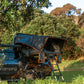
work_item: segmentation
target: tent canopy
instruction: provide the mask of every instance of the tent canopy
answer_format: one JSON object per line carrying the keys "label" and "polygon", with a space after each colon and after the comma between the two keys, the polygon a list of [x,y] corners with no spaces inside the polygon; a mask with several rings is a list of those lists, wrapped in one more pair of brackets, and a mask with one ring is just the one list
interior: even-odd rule
{"label": "tent canopy", "polygon": [[43,36],[31,35],[18,33],[15,38],[15,39],[14,43],[17,44],[21,44],[26,45],[33,48],[33,49],[37,49],[37,50],[41,51],[45,49],[46,50],[54,51],[53,46],[54,44],[54,46],[57,45],[60,47],[60,50],[64,50],[62,49],[64,48],[66,43],[66,39],[62,38],[58,38],[53,36]]}

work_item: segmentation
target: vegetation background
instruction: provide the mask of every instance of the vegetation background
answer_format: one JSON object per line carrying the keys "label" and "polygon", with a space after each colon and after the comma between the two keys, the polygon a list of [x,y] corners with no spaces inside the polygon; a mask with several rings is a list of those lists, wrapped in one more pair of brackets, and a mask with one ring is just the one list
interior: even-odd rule
{"label": "vegetation background", "polygon": [[[58,9],[58,8],[54,10],[49,14],[46,13],[42,10],[40,9],[43,7],[48,7],[52,4],[48,1],[50,0],[0,0],[0,43],[5,44],[12,44],[13,35],[16,35],[16,33],[32,34],[37,35],[45,35],[51,36],[62,37],[67,39],[67,45],[64,52],[63,57],[65,59],[76,59],[80,57],[84,56],[84,12],[82,13],[81,14],[80,10],[70,4],[68,4],[64,5],[61,9]],[[78,60],[75,60],[71,61],[63,61],[62,65],[60,65],[61,67],[61,71],[63,68],[63,72],[62,72],[64,77],[67,81],[63,83],[58,81],[57,83],[52,77],[47,78],[43,81],[44,80],[36,80],[32,82],[33,81],[29,80],[25,82],[21,80],[17,84],[53,84],[68,84],[66,83],[73,84],[83,84],[84,82],[84,78],[83,73],[84,75],[83,66],[83,61]],[[70,69],[74,67],[75,69],[79,68],[77,67],[82,68],[82,70],[77,72],[76,71],[66,72],[66,67]],[[77,13],[77,16],[74,15],[73,12]],[[5,82],[1,84],[6,84]],[[63,8],[63,12],[62,10]],[[12,83],[14,84],[14,82]]]}
{"label": "vegetation background", "polygon": [[[1,0],[0,3],[0,38],[1,36],[0,42],[3,44],[10,44],[12,43],[13,35],[15,35],[17,33],[35,34],[42,35],[54,36],[61,37],[65,37],[67,40],[67,46],[64,53],[63,58],[66,59],[76,59],[78,57],[83,55],[84,46],[83,48],[84,43],[83,43],[84,41],[83,36],[84,38],[84,33],[83,35],[84,29],[83,25],[84,23],[84,13],[81,14],[79,10],[79,14],[77,11],[78,9],[70,4],[68,4],[64,5],[61,9],[64,9],[64,11],[62,11],[59,9],[58,8],[54,10],[49,14],[47,14],[42,10],[40,9],[43,7],[48,7],[52,4],[48,1],[50,0],[37,0],[35,1],[29,0],[29,4],[27,0],[13,0],[15,1],[9,0]],[[77,12],[78,16],[74,16],[74,15],[71,11],[71,10]],[[76,18],[78,18],[78,22],[75,21]],[[82,38],[82,42],[81,40]]]}

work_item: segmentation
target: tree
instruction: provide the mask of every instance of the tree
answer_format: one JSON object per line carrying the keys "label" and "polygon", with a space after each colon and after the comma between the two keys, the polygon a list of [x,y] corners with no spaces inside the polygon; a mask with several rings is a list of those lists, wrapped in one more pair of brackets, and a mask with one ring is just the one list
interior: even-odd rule
{"label": "tree", "polygon": [[0,28],[5,28],[12,31],[19,30],[21,30],[19,28],[26,23],[26,22],[31,20],[33,18],[31,16],[33,15],[33,11],[34,9],[32,8],[36,8],[41,7],[39,8],[44,7],[48,7],[52,4],[48,1],[50,0],[1,0],[0,3],[0,20],[1,24],[0,22]]}
{"label": "tree", "polygon": [[51,10],[51,15],[59,16],[68,15],[66,16],[74,15],[76,12],[76,14],[80,14],[81,12],[80,13],[81,9],[76,9],[76,7],[68,3],[69,4],[65,4],[63,7],[59,7],[55,9],[52,11]]}
{"label": "tree", "polygon": [[19,30],[23,27],[22,26],[30,22],[30,19],[31,21],[34,17],[34,13],[35,15],[34,11],[36,8],[47,7],[51,5],[52,4],[48,1],[50,0],[0,0],[0,38],[2,34],[7,34],[8,31],[8,34],[11,34],[17,31],[21,31]]}
{"label": "tree", "polygon": [[[31,24],[27,24],[24,28],[22,28],[21,32],[29,34],[33,34],[38,33],[38,35],[44,35],[57,36],[59,37],[65,34],[67,30],[63,25],[61,25],[57,22],[57,18],[55,17],[53,17],[48,14],[43,14],[39,16],[34,19],[29,23]],[[33,32],[33,30],[34,30],[34,31]]]}

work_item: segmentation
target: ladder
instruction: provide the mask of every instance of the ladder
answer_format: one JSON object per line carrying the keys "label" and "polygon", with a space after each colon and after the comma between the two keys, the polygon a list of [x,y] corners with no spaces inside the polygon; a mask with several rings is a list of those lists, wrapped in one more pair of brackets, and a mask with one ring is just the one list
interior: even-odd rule
{"label": "ladder", "polygon": [[[55,57],[55,55],[48,55],[48,61],[49,59],[50,64],[49,65],[53,74],[56,81],[57,81],[60,76],[63,82],[64,80],[64,79],[59,67],[58,63]],[[52,65],[53,65],[50,61],[52,59],[54,59],[56,64],[53,64],[57,66],[57,69],[54,69]],[[55,75],[57,74],[54,72],[59,71],[59,75]]]}

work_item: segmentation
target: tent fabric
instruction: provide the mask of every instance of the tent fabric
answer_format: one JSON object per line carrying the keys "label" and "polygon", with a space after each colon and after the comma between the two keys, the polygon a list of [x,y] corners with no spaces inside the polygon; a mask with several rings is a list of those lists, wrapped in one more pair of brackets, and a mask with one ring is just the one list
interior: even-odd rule
{"label": "tent fabric", "polygon": [[65,40],[65,39],[55,37],[49,36],[42,36],[32,35],[24,34],[18,33],[20,34],[17,34],[15,38],[15,42],[13,43],[17,44],[21,44],[19,43],[27,45],[31,47],[40,51],[42,51],[43,48],[48,39],[49,38],[53,38]]}

